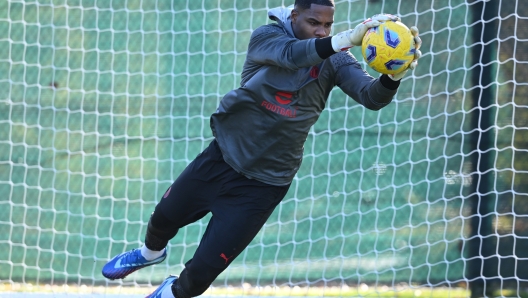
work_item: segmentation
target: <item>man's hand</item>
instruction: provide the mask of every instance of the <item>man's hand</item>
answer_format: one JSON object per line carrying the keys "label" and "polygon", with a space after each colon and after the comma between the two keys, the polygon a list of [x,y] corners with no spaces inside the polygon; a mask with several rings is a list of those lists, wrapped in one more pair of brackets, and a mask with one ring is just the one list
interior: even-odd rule
{"label": "man's hand", "polygon": [[392,80],[397,81],[402,79],[406,74],[409,69],[414,70],[416,67],[418,63],[418,59],[420,58],[422,54],[420,50],[419,49],[421,46],[422,42],[419,36],[419,31],[417,27],[413,25],[410,29],[412,34],[414,38],[414,44],[415,50],[414,55],[414,59],[406,69],[401,72],[398,73],[393,75],[388,75]]}
{"label": "man's hand", "polygon": [[351,29],[338,33],[332,37],[332,46],[335,52],[345,51],[354,46],[361,46],[363,38],[368,29],[379,26],[382,23],[388,21],[400,21],[400,18],[396,16],[388,14],[378,14],[380,15],[375,15],[359,24],[353,29]]}

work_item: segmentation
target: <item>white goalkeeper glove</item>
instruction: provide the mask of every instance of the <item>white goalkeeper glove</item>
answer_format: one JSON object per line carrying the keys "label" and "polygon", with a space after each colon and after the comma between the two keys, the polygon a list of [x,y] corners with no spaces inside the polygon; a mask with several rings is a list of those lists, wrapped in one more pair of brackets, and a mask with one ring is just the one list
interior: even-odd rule
{"label": "white goalkeeper glove", "polygon": [[350,29],[339,33],[333,36],[331,40],[334,51],[338,52],[346,50],[354,46],[361,46],[363,38],[365,34],[370,28],[379,26],[382,23],[388,21],[400,21],[400,18],[396,16],[388,14],[378,14],[368,19],[357,25],[354,29]]}
{"label": "white goalkeeper glove", "polygon": [[419,49],[421,46],[422,42],[419,36],[419,31],[417,27],[413,25],[410,29],[410,30],[414,38],[414,44],[415,50],[414,55],[414,59],[406,69],[396,74],[392,74],[388,75],[388,77],[395,81],[401,80],[406,74],[407,73],[409,69],[413,71],[416,67],[418,63],[418,59],[420,58],[422,54],[420,50]]}

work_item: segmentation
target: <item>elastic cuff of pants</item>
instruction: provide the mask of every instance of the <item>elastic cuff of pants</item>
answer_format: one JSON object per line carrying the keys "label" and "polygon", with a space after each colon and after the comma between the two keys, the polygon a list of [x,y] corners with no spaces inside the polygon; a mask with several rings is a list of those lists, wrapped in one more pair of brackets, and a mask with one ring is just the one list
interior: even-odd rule
{"label": "elastic cuff of pants", "polygon": [[180,279],[177,279],[176,282],[173,283],[171,287],[172,294],[173,294],[175,298],[190,298],[193,297],[189,295],[184,291],[179,283],[180,283]]}
{"label": "elastic cuff of pants", "polygon": [[156,251],[160,251],[164,249],[167,245],[168,244],[168,240],[163,239],[159,237],[158,237],[151,232],[151,229],[156,229],[154,228],[153,228],[150,221],[149,222],[145,238],[145,245],[148,249]]}

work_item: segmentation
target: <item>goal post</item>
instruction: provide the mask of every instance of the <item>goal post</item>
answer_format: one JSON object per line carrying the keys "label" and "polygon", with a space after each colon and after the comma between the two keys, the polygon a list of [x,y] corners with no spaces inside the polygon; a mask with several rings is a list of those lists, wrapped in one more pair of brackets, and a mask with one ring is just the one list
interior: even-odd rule
{"label": "goal post", "polygon": [[[282,0],[250,1],[119,1],[15,0],[0,2],[0,100],[0,283],[46,284],[129,285],[137,286],[157,284],[169,274],[178,274],[197,247],[209,217],[183,228],[169,244],[169,257],[164,263],[140,270],[123,281],[106,281],[100,272],[106,261],[116,254],[142,245],[148,219],[160,197],[184,168],[213,139],[208,120],[224,94],[238,86],[251,32],[261,25],[271,22],[266,15],[269,8],[293,4]],[[475,237],[489,238],[487,256],[494,268],[484,280],[491,287],[516,289],[527,280],[526,258],[518,246],[525,243],[528,232],[526,172],[526,74],[525,28],[528,10],[517,0],[499,2],[494,20],[498,34],[488,45],[474,39],[477,16],[474,7],[487,1],[432,1],[336,0],[334,32],[348,29],[372,15],[384,12],[399,15],[406,25],[420,28],[423,55],[416,70],[404,78],[392,104],[377,112],[363,108],[337,88],[333,90],[324,111],[308,136],[302,165],[286,197],[250,245],[217,280],[214,285],[295,286],[365,285],[393,290],[402,285],[408,288],[465,287],[473,278],[467,271],[478,253],[468,251],[468,241]],[[494,46],[489,64],[496,74],[491,83],[493,116],[490,150],[494,153],[493,161],[476,159],[475,133],[483,133],[474,124],[481,110],[475,89],[491,87],[474,84],[475,66],[477,46]],[[475,186],[478,164],[486,161],[491,165],[490,192],[495,198],[486,216],[490,235],[472,235],[472,222],[484,215],[472,213],[475,201],[466,199],[479,194]],[[358,48],[350,50],[370,74],[377,76],[364,62]]]}

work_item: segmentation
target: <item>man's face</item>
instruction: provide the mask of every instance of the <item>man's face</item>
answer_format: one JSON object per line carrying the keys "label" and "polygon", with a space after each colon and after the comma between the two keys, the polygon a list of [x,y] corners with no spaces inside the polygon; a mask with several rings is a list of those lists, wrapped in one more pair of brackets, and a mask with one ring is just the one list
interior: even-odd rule
{"label": "man's face", "polygon": [[296,8],[291,12],[292,28],[297,38],[303,40],[313,38],[321,38],[329,36],[334,19],[334,7],[321,5],[312,4],[310,8],[304,10]]}

